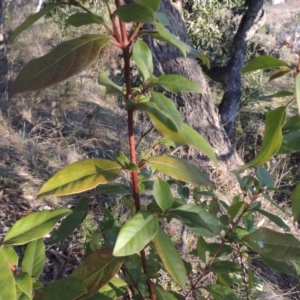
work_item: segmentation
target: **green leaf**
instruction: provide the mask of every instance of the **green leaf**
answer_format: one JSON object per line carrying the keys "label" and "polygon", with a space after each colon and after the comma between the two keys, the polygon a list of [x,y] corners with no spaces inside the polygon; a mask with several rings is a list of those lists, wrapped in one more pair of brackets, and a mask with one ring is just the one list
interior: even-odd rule
{"label": "green leaf", "polygon": [[31,277],[38,278],[42,272],[45,264],[46,255],[45,254],[45,247],[44,243],[42,239],[38,239],[38,240],[33,241],[28,244],[25,251],[24,256],[22,263],[22,270],[30,275]]}
{"label": "green leaf", "polygon": [[288,261],[298,259],[300,258],[300,241],[291,234],[277,232],[267,228],[260,228],[253,233],[247,235],[242,238],[242,241],[246,243],[248,246],[261,255],[277,261]]}
{"label": "green leaf", "polygon": [[283,76],[292,71],[293,70],[289,67],[284,66],[279,68],[275,70],[274,70],[270,76],[269,81],[270,81]]}
{"label": "green leaf", "polygon": [[219,222],[218,218],[208,212],[202,207],[190,204],[186,204],[179,207],[175,209],[171,209],[169,212],[169,217],[173,217],[179,219],[183,224],[187,226],[193,231],[202,236],[207,237],[212,237],[217,235],[221,232],[222,228]]}
{"label": "green leaf", "polygon": [[126,256],[137,253],[143,249],[155,236],[158,230],[158,218],[156,214],[149,213],[149,212],[140,211],[126,222],[121,229],[119,233],[113,253],[113,255],[118,256]]}
{"label": "green leaf", "polygon": [[163,180],[158,177],[154,182],[153,189],[153,195],[156,202],[161,209],[165,212],[169,209],[170,209],[174,201],[169,184]]}
{"label": "green leaf", "polygon": [[166,90],[170,92],[186,92],[201,93],[203,92],[201,88],[197,83],[190,80],[182,76],[174,74],[163,74],[165,75],[160,75],[157,82],[154,84],[162,87]]}
{"label": "green leaf", "polygon": [[217,274],[223,274],[240,272],[242,271],[242,267],[238,264],[234,262],[228,261],[220,261],[214,260],[210,268],[210,271]]}
{"label": "green leaf", "polygon": [[300,115],[300,73],[298,73],[295,78],[295,92],[297,103],[299,115]]}
{"label": "green leaf", "polygon": [[22,245],[34,240],[38,239],[49,233],[54,227],[58,220],[68,215],[72,212],[70,209],[64,208],[60,208],[58,209],[50,210],[31,213],[31,214],[17,221],[10,229],[4,239],[4,245]]}
{"label": "green leaf", "polygon": [[267,169],[261,166],[258,166],[256,170],[256,175],[262,187],[273,188],[275,184],[274,180],[272,176]]}
{"label": "green leaf", "polygon": [[298,152],[300,151],[300,130],[296,130],[298,131],[291,131],[287,133],[283,134],[281,147],[280,148],[277,153],[278,154],[289,154],[293,153]]}
{"label": "green leaf", "polygon": [[26,296],[30,298],[32,297],[33,287],[33,281],[29,274],[24,272],[22,272],[20,273],[15,275],[15,281],[17,286]]}
{"label": "green leaf", "polygon": [[238,202],[232,203],[228,208],[227,210],[229,217],[233,220],[239,217],[244,212],[245,206],[244,202],[240,201]]}
{"label": "green leaf", "polygon": [[42,297],[43,300],[70,300],[79,299],[80,296],[85,295],[89,292],[88,291],[84,284],[78,279],[71,277],[67,277],[51,283],[43,290]]}
{"label": "green leaf", "polygon": [[241,299],[237,293],[235,291],[228,287],[218,284],[214,284],[210,285],[205,287],[205,288],[210,294],[213,298],[215,300],[241,300]]}
{"label": "green leaf", "polygon": [[278,216],[264,210],[258,209],[256,211],[265,216],[275,224],[281,228],[285,230],[290,231],[290,227]]}
{"label": "green leaf", "polygon": [[153,10],[151,8],[139,3],[132,3],[127,5],[123,5],[117,8],[117,10],[113,13],[115,14],[123,21],[127,23],[135,22],[136,23],[153,23],[155,22],[155,18]]}
{"label": "green leaf", "polygon": [[53,4],[49,4],[37,13],[34,14],[28,17],[27,18],[22,24],[15,29],[10,38],[12,40],[18,35],[29,27],[33,24],[50,11],[61,4],[62,3],[51,3]]}
{"label": "green leaf", "polygon": [[181,115],[172,99],[168,98],[162,94],[157,92],[151,91],[151,96],[154,102],[160,110],[170,118],[174,124],[176,128],[176,132],[180,130],[183,124],[183,121]]}
{"label": "green leaf", "polygon": [[239,167],[238,171],[242,171],[249,167],[258,165],[266,163],[273,155],[277,153],[281,145],[282,139],[282,132],[281,130],[285,119],[286,111],[285,112],[286,107],[280,107],[267,113],[266,118],[265,130],[264,135],[264,139],[260,150],[256,157],[250,162],[243,166]]}
{"label": "green leaf", "polygon": [[211,185],[213,184],[210,180],[207,174],[203,172],[198,168],[192,164],[189,163],[182,159],[175,157],[165,155],[163,156],[158,156],[152,157],[148,160],[152,168],[156,169],[158,171],[170,176],[175,179],[190,183],[196,185]]}
{"label": "green leaf", "polygon": [[154,13],[155,17],[158,22],[164,26],[166,26],[170,25],[170,23],[168,17],[163,13],[158,11]]}
{"label": "green leaf", "polygon": [[152,33],[150,34],[153,38],[166,42],[171,45],[175,47],[181,51],[185,58],[186,56],[186,44],[182,42],[182,41],[178,39],[167,29],[161,24],[159,23],[155,23],[154,25],[158,33]]}
{"label": "green leaf", "polygon": [[266,96],[262,96],[258,97],[258,99],[263,100],[269,99],[272,98],[278,98],[292,96],[294,95],[294,93],[289,91],[279,91],[281,92],[277,92],[277,93]]}
{"label": "green leaf", "polygon": [[294,190],[292,196],[291,202],[292,206],[292,211],[294,219],[294,220],[299,222],[300,220],[300,184],[298,184]]}
{"label": "green leaf", "polygon": [[84,297],[76,298],[76,300],[84,299],[94,294],[101,288],[107,284],[115,275],[121,267],[123,262],[123,258],[113,256],[111,248],[107,248],[101,249],[95,251],[84,259],[77,269],[71,274],[71,277],[80,280],[88,290],[88,294],[85,294]]}
{"label": "green leaf", "polygon": [[164,288],[157,284],[156,284],[152,286],[154,294],[156,295],[156,300],[178,300],[178,298],[174,296],[171,292],[165,290]]}
{"label": "green leaf", "polygon": [[0,248],[0,299],[3,300],[14,300],[18,297],[16,295],[16,291],[15,280],[13,274],[9,266],[9,263],[7,259],[6,255],[1,247]]}
{"label": "green leaf", "polygon": [[68,215],[62,222],[57,231],[53,234],[52,239],[52,243],[56,243],[61,242],[67,238],[85,219],[87,215],[89,208],[89,200],[86,198],[82,198],[78,203],[76,207],[71,214]]}
{"label": "green leaf", "polygon": [[98,83],[106,87],[106,91],[105,94],[112,94],[117,93],[123,95],[123,88],[120,86],[116,84],[105,75],[105,73],[100,73],[98,77]]}
{"label": "green leaf", "polygon": [[152,55],[151,51],[146,43],[141,40],[139,40],[135,42],[132,53],[132,57],[138,68],[142,76],[144,81],[147,81],[151,76],[152,78],[153,68],[153,64]]}
{"label": "green leaf", "polygon": [[131,190],[130,186],[123,184],[112,182],[113,183],[108,183],[104,185],[99,185],[96,189],[96,193],[101,194],[109,195],[122,194],[131,194]]}
{"label": "green leaf", "polygon": [[197,245],[196,246],[196,250],[199,257],[204,263],[208,263],[210,256],[210,249],[209,245],[200,234],[198,237]]}
{"label": "green leaf", "polygon": [[113,161],[102,159],[89,159],[73,163],[67,166],[58,172],[53,176],[43,185],[38,194],[38,198],[39,198],[51,195],[61,196],[62,195],[69,195],[78,193],[90,190],[94,188],[100,184],[105,184],[118,178],[121,172],[121,166],[117,163]]}
{"label": "green leaf", "polygon": [[158,254],[162,261],[165,268],[170,275],[174,280],[180,287],[180,288],[184,290],[186,282],[186,269],[182,259],[169,237],[160,227],[155,237],[152,241]]}
{"label": "green leaf", "polygon": [[285,123],[282,128],[282,131],[284,134],[291,131],[295,131],[300,130],[300,119],[299,115],[296,115],[288,119]]}
{"label": "green leaf", "polygon": [[65,21],[65,23],[75,27],[79,27],[84,25],[97,24],[101,25],[105,24],[105,22],[103,18],[97,15],[90,13],[76,13],[72,15]]}
{"label": "green leaf", "polygon": [[281,261],[281,262],[262,256],[261,257],[261,258],[266,265],[271,268],[277,271],[277,272],[284,273],[291,276],[295,276],[295,271],[291,264],[288,262]]}
{"label": "green leaf", "polygon": [[154,12],[155,12],[159,9],[160,5],[160,0],[138,0],[135,2],[142,4],[143,4],[148,7]]}
{"label": "green leaf", "polygon": [[37,91],[45,88],[65,80],[72,76],[81,72],[86,69],[97,60],[101,49],[109,43],[110,38],[104,35],[90,34],[92,35],[85,35],[79,38],[64,42],[60,44],[47,54],[39,58],[34,59],[27,63],[18,75],[13,85],[9,95],[9,98],[19,93]]}
{"label": "green leaf", "polygon": [[18,265],[18,255],[12,246],[4,246],[2,249],[6,256],[8,261],[13,265],[16,266]]}
{"label": "green leaf", "polygon": [[259,70],[263,70],[268,69],[280,67],[289,67],[287,63],[272,56],[259,56],[250,61],[243,69],[242,72],[242,74]]}

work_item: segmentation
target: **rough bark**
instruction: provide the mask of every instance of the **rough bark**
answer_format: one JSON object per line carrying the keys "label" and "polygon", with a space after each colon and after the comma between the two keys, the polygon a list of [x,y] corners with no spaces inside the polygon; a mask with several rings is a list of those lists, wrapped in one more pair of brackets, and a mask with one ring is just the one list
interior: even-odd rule
{"label": "rough bark", "polygon": [[5,0],[0,0],[0,89],[1,97],[5,96],[5,94],[7,90],[7,81],[8,65],[7,56],[6,41],[6,37],[4,31],[4,20],[5,4]]}
{"label": "rough bark", "polygon": [[[146,40],[152,51],[156,75],[172,73],[184,76],[198,83],[203,89],[203,94],[185,93],[176,93],[171,95],[184,117],[186,122],[195,129],[208,140],[214,149],[223,169],[234,169],[237,165],[241,165],[242,161],[231,144],[221,124],[216,110],[213,103],[210,90],[206,80],[198,63],[194,57],[189,56],[185,59],[177,49],[163,42],[148,38]],[[185,23],[182,12],[181,1],[174,2],[171,0],[162,0],[160,11],[168,16],[170,23],[169,30],[176,36],[185,43],[189,43]]]}
{"label": "rough bark", "polygon": [[244,59],[247,48],[247,42],[263,24],[265,20],[265,15],[263,9],[263,0],[258,0],[254,1],[245,1],[249,3],[248,8],[241,20],[237,31],[233,39],[231,53],[229,61],[227,65],[223,67],[215,67],[210,70],[204,69],[205,73],[212,79],[223,84],[224,93],[219,109],[219,113],[221,118],[221,122],[223,125],[228,136],[230,135],[234,127],[236,114],[237,114],[240,106],[242,85],[241,72],[244,65]]}

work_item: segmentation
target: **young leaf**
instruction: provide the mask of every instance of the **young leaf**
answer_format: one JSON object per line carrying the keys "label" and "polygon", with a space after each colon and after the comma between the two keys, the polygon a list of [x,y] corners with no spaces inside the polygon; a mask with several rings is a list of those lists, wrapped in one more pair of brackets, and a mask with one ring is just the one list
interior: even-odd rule
{"label": "young leaf", "polygon": [[242,72],[242,74],[259,70],[263,70],[268,69],[280,67],[289,67],[287,63],[272,56],[259,56],[250,61],[243,69]]}
{"label": "young leaf", "polygon": [[70,300],[79,299],[80,296],[85,295],[89,292],[88,291],[84,284],[78,279],[71,277],[67,277],[51,283],[43,290],[42,295],[42,299],[45,300],[50,300],[59,299]]}
{"label": "young leaf", "polygon": [[154,12],[155,12],[159,9],[160,5],[160,0],[138,0],[135,2],[142,4],[143,4],[148,7]]}
{"label": "young leaf", "polygon": [[65,23],[75,27],[79,27],[84,25],[97,24],[101,25],[105,23],[103,18],[97,15],[90,13],[76,13],[72,15],[65,21]]}
{"label": "young leaf", "polygon": [[261,186],[264,187],[273,188],[275,184],[274,180],[272,176],[267,169],[261,166],[258,166],[256,170],[256,175],[259,181]]}
{"label": "young leaf", "polygon": [[179,207],[175,209],[171,209],[168,216],[171,218],[173,217],[179,219],[183,224],[187,226],[196,233],[205,237],[212,237],[218,235],[222,229],[221,225],[219,224],[219,220],[213,215],[208,212],[202,207],[190,204],[186,204]]}
{"label": "young leaf", "polygon": [[223,274],[240,272],[242,271],[242,267],[238,264],[234,262],[228,261],[219,261],[215,260],[212,264],[210,270],[212,272],[218,274]]}
{"label": "young leaf", "polygon": [[123,5],[117,8],[117,10],[113,13],[115,14],[123,21],[127,23],[135,22],[136,23],[153,23],[155,22],[155,18],[153,10],[147,6],[143,4],[137,3],[130,3],[132,4]]}
{"label": "young leaf", "polygon": [[122,87],[116,84],[105,75],[105,73],[100,73],[98,77],[98,83],[106,87],[106,94],[112,94],[117,93],[123,95],[123,91]]}
{"label": "young leaf", "polygon": [[295,221],[300,221],[300,185],[298,184],[294,190],[293,192],[291,201],[292,205],[292,210],[293,216]]}
{"label": "young leaf", "polygon": [[119,233],[113,253],[114,256],[126,256],[137,253],[145,247],[155,236],[158,230],[158,218],[156,214],[149,213],[149,212],[140,211],[126,222],[121,229]]}
{"label": "young leaf", "polygon": [[28,273],[31,277],[38,278],[42,272],[45,264],[45,258],[46,260],[45,251],[45,247],[44,243],[42,239],[38,239],[29,243],[26,248],[22,262],[22,271]]}
{"label": "young leaf", "polygon": [[4,246],[2,249],[6,256],[8,261],[13,265],[16,266],[18,265],[18,255],[12,246]]}
{"label": "young leaf", "polygon": [[108,182],[112,181],[119,177],[121,172],[122,168],[119,164],[113,161],[102,159],[88,159],[82,161],[76,162],[69,165],[59,171],[53,176],[43,185],[38,194],[38,198],[39,198],[51,195],[61,196],[62,195],[69,195],[78,193],[93,189],[100,184],[104,184]]}
{"label": "young leaf", "polygon": [[189,163],[182,159],[175,157],[165,155],[161,156],[152,157],[148,160],[151,166],[157,170],[173,178],[186,182],[197,185],[213,185],[208,176],[208,175],[192,164]]}
{"label": "young leaf", "polygon": [[248,246],[261,255],[277,261],[288,261],[298,259],[300,258],[300,241],[291,234],[277,232],[267,228],[260,228],[254,232],[243,237],[242,240]]}
{"label": "young leaf", "polygon": [[205,287],[205,288],[210,294],[213,298],[215,300],[242,300],[239,296],[234,290],[229,287],[218,284],[213,284],[211,285]]}
{"label": "young leaf", "polygon": [[256,211],[265,216],[271,221],[275,224],[281,228],[285,230],[290,231],[290,227],[278,216],[264,210],[258,209]]}
{"label": "young leaf", "polygon": [[10,229],[4,239],[4,245],[22,245],[34,240],[38,239],[49,233],[54,227],[58,220],[68,215],[72,212],[70,209],[64,208],[60,208],[58,209],[35,212],[17,221]]}
{"label": "young leaf", "polygon": [[170,275],[179,286],[184,290],[186,282],[186,269],[184,265],[183,261],[180,255],[174,246],[168,235],[161,229],[159,229],[155,237],[152,241],[158,254],[162,261],[165,268]]}
{"label": "young leaf", "polygon": [[286,111],[285,112],[286,107],[280,107],[267,113],[263,143],[259,152],[255,158],[244,166],[239,167],[238,171],[242,171],[249,167],[258,165],[263,164],[269,160],[273,155],[277,153],[281,145],[282,139],[282,132],[281,130],[285,119]]}
{"label": "young leaf", "polygon": [[153,187],[153,195],[156,202],[161,209],[165,212],[169,209],[170,209],[174,201],[174,199],[171,192],[169,184],[163,180],[158,177],[154,182]]}
{"label": "young leaf", "polygon": [[154,84],[162,87],[166,90],[170,92],[186,92],[201,93],[203,92],[200,86],[196,83],[182,76],[174,74],[163,74],[165,75],[160,75],[157,82]]}
{"label": "young leaf", "polygon": [[8,98],[12,98],[15,94],[40,90],[65,80],[72,76],[81,72],[86,69],[97,60],[101,49],[109,43],[110,38],[104,35],[89,34],[91,35],[85,35],[79,38],[64,42],[60,44],[46,55],[36,59],[31,60],[21,71],[18,75],[13,85]]}
{"label": "young leaf", "polygon": [[300,115],[300,73],[298,73],[295,78],[295,92],[297,103],[299,115]]}
{"label": "young leaf", "polygon": [[96,293],[99,289],[107,284],[112,279],[122,266],[123,261],[123,257],[117,257],[113,256],[111,248],[107,248],[101,249],[95,251],[84,259],[77,269],[71,274],[71,278],[75,278],[82,282],[87,289],[89,294],[86,294],[82,297],[76,298],[76,300],[84,299]]}
{"label": "young leaf", "polygon": [[52,243],[56,243],[61,242],[67,238],[84,220],[85,219],[88,212],[89,206],[89,200],[86,198],[82,198],[78,203],[76,207],[71,214],[66,217],[62,222],[60,226],[57,231],[53,234],[52,239]]}
{"label": "young leaf", "polygon": [[13,300],[17,299],[15,281],[13,274],[9,266],[9,262],[8,261],[6,255],[3,250],[4,249],[0,247],[0,299],[7,300]]}
{"label": "young leaf", "polygon": [[33,287],[33,281],[29,274],[24,272],[22,272],[20,273],[15,275],[15,280],[16,284],[20,291],[24,293],[27,297],[31,298],[32,297]]}
{"label": "young leaf", "polygon": [[46,4],[48,5],[38,12],[28,17],[27,18],[22,24],[15,29],[10,38],[12,40],[18,35],[29,27],[33,24],[50,11],[56,7],[62,5],[61,3],[52,3],[50,4]]}
{"label": "young leaf", "polygon": [[134,45],[132,53],[132,57],[138,68],[142,76],[144,81],[146,81],[152,76],[153,70],[153,64],[152,55],[151,51],[146,43],[141,40],[138,40]]}
{"label": "young leaf", "polygon": [[279,68],[275,70],[274,70],[270,76],[269,81],[273,80],[282,76],[283,76],[292,71],[293,70],[289,67],[284,66]]}

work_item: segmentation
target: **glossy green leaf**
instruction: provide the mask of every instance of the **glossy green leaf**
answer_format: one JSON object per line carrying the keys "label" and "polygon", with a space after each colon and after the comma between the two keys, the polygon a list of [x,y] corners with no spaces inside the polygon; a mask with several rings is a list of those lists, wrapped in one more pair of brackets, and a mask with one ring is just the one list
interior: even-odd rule
{"label": "glossy green leaf", "polygon": [[113,13],[115,14],[123,21],[127,23],[135,22],[136,23],[153,23],[155,22],[155,18],[153,10],[149,7],[143,4],[137,3],[132,3],[127,5],[123,5],[117,8],[117,10]]}
{"label": "glossy green leaf", "polygon": [[291,202],[292,206],[292,211],[294,219],[294,220],[299,222],[300,220],[300,184],[298,184],[294,190],[292,196]]}
{"label": "glossy green leaf", "polygon": [[110,38],[104,35],[91,34],[89,35],[85,35],[79,38],[63,42],[56,47],[44,56],[32,60],[28,63],[25,66],[18,75],[13,85],[9,95],[9,98],[19,93],[37,91],[45,88],[65,80],[72,76],[81,72],[86,69],[97,60],[101,49],[109,43]]}
{"label": "glossy green leaf", "polygon": [[185,92],[202,93],[202,89],[201,88],[197,83],[190,80],[182,76],[174,74],[163,74],[165,75],[160,75],[157,82],[155,82],[155,85],[158,85],[162,87],[166,90],[170,92]]}
{"label": "glossy green leaf", "polygon": [[256,170],[256,175],[259,181],[261,186],[264,187],[273,188],[275,184],[273,177],[266,168],[262,167],[263,166],[258,166]]}
{"label": "glossy green leaf", "polygon": [[22,24],[15,29],[10,38],[12,40],[18,35],[29,27],[33,24],[50,11],[61,4],[62,3],[50,3],[52,4],[47,4],[47,6],[42,9],[38,12],[34,14],[29,16]]}
{"label": "glossy green leaf", "polygon": [[298,131],[293,131],[283,134],[282,139],[282,143],[280,148],[277,153],[278,154],[289,154],[293,153],[298,152],[300,151],[300,130],[296,130]]}
{"label": "glossy green leaf", "polygon": [[273,155],[277,153],[281,145],[282,139],[282,132],[281,130],[285,119],[286,111],[285,112],[286,107],[279,107],[267,113],[266,118],[265,130],[264,135],[264,139],[260,150],[256,157],[251,161],[245,165],[240,167],[239,171],[245,170],[246,168],[257,165],[266,163]]}
{"label": "glossy green leaf", "polygon": [[261,255],[277,261],[288,261],[298,259],[300,258],[300,241],[291,234],[277,232],[267,228],[260,228],[254,232],[241,238],[248,246]]}
{"label": "glossy green leaf", "polygon": [[76,207],[71,214],[68,215],[62,222],[57,231],[53,234],[52,239],[52,243],[56,243],[61,242],[67,238],[85,219],[87,215],[89,208],[89,200],[86,198],[82,198],[78,203]]}
{"label": "glossy green leaf", "polygon": [[154,67],[153,66],[152,54],[151,51],[148,46],[144,41],[140,40],[138,40],[134,45],[132,52],[132,57],[140,72],[142,76],[144,81],[147,81],[152,75]]}
{"label": "glossy green leaf", "polygon": [[60,208],[58,209],[41,211],[32,213],[29,215],[17,221],[10,229],[4,239],[4,245],[22,245],[34,240],[38,239],[49,233],[54,227],[58,220],[68,215],[72,212],[70,209],[64,208]]}
{"label": "glossy green leaf", "polygon": [[90,13],[76,13],[72,15],[65,21],[65,23],[75,27],[79,27],[84,25],[97,24],[101,25],[105,23],[103,18],[97,15]]}
{"label": "glossy green leaf", "polygon": [[88,291],[84,284],[80,280],[73,277],[67,277],[51,283],[43,290],[42,297],[43,300],[70,300],[79,299],[80,296],[87,294]]}
{"label": "glossy green leaf", "polygon": [[29,274],[24,272],[22,272],[20,273],[15,275],[15,281],[18,288],[28,297],[32,297],[33,287],[33,281]]}
{"label": "glossy green leaf", "polygon": [[101,72],[98,77],[98,83],[106,87],[106,91],[105,94],[113,94],[117,93],[123,95],[123,88],[120,86],[116,84],[105,75],[106,74]]}
{"label": "glossy green leaf", "polygon": [[125,223],[121,229],[119,233],[113,253],[113,255],[118,256],[126,256],[137,253],[143,249],[155,236],[158,230],[158,218],[156,214],[149,213],[149,212],[140,211],[127,221]]}
{"label": "glossy green leaf", "polygon": [[154,102],[160,110],[170,118],[174,124],[176,128],[176,131],[179,131],[183,125],[183,121],[181,115],[172,99],[168,98],[162,94],[157,92],[151,91],[151,96]]}
{"label": "glossy green leaf", "polygon": [[131,190],[130,186],[123,184],[112,182],[113,183],[108,183],[104,185],[99,185],[96,189],[96,193],[101,194],[109,195],[122,194],[131,194]]}
{"label": "glossy green leaf", "polygon": [[155,15],[156,21],[158,21],[161,25],[166,26],[170,25],[170,23],[168,17],[163,13],[158,11],[154,13]]}
{"label": "glossy green leaf", "polygon": [[12,246],[4,246],[2,249],[6,256],[8,261],[13,265],[16,266],[18,266],[18,259],[19,261],[18,255]]}
{"label": "glossy green leaf", "polygon": [[210,256],[210,249],[209,245],[204,239],[201,235],[199,235],[196,247],[196,251],[199,257],[204,263],[208,263]]}
{"label": "glossy green leaf", "polygon": [[89,159],[73,163],[67,166],[58,172],[54,175],[43,185],[38,194],[38,198],[39,198],[51,195],[61,196],[62,195],[69,195],[78,193],[90,190],[96,187],[97,185],[106,183],[114,180],[118,178],[121,172],[121,166],[117,163],[113,161],[102,159]]}
{"label": "glossy green leaf", "polygon": [[183,224],[187,226],[193,231],[202,236],[207,237],[212,237],[218,235],[222,229],[220,224],[218,218],[206,211],[203,207],[189,204],[185,204],[175,209],[171,209],[169,212],[169,217],[173,217],[179,219]]}
{"label": "glossy green leaf", "polygon": [[172,294],[172,293],[164,289],[164,288],[157,284],[156,284],[152,286],[154,294],[155,294],[156,298],[156,300],[178,300],[178,298]]}
{"label": "glossy green leaf", "polygon": [[239,217],[244,212],[245,206],[244,202],[240,201],[241,202],[236,202],[231,204],[228,208],[227,210],[229,217],[233,220]]}
{"label": "glossy green leaf", "polygon": [[153,187],[153,195],[156,202],[161,209],[165,212],[169,209],[170,209],[174,201],[169,184],[163,180],[158,177],[154,182]]}
{"label": "glossy green leaf", "polygon": [[155,237],[152,241],[155,247],[158,254],[162,261],[165,268],[170,275],[174,280],[180,287],[180,288],[184,290],[186,282],[186,269],[184,265],[183,261],[180,255],[176,249],[173,243],[167,234],[163,231],[160,227]]}
{"label": "glossy green leaf", "polygon": [[268,69],[280,67],[289,67],[287,63],[272,56],[259,56],[250,61],[243,69],[242,72],[242,74],[259,70],[263,70]]}
{"label": "glossy green leaf", "polygon": [[100,300],[117,299],[117,298],[122,296],[126,293],[127,287],[127,286],[126,282],[119,278],[115,277],[109,282],[109,283],[104,286],[95,294],[87,299],[88,300]]}
{"label": "glossy green leaf", "polygon": [[152,157],[148,160],[152,168],[154,168],[158,171],[167,175],[175,179],[197,185],[213,185],[209,178],[207,174],[203,172],[198,168],[194,165],[189,163],[186,161],[177,157],[174,157],[165,155],[163,156],[158,156]]}
{"label": "glossy green leaf", "polygon": [[264,100],[272,98],[278,98],[292,96],[294,95],[294,93],[289,91],[279,91],[281,92],[277,92],[277,93],[265,96],[261,96],[257,99]]}
{"label": "glossy green leaf", "polygon": [[299,116],[300,114],[300,73],[298,73],[295,78],[295,91],[296,99],[298,108]]}
{"label": "glossy green leaf", "polygon": [[295,276],[295,271],[292,266],[289,262],[272,260],[272,259],[262,256],[261,257],[261,258],[266,265],[271,268],[277,271],[277,272],[284,273],[291,276]]}
{"label": "glossy green leaf", "polygon": [[123,258],[113,256],[111,248],[106,248],[104,249],[100,249],[95,251],[84,259],[77,269],[71,274],[71,277],[80,280],[87,289],[89,293],[81,297],[75,299],[78,300],[86,298],[94,294],[101,288],[107,284],[115,275],[121,267],[123,262]]}
{"label": "glossy green leaf", "polygon": [[269,78],[270,81],[283,76],[292,71],[293,70],[289,67],[284,66],[282,67],[281,67],[273,71]]}
{"label": "glossy green leaf", "polygon": [[290,231],[290,227],[278,216],[264,210],[258,209],[256,211],[265,216],[271,221],[275,224],[281,228],[285,230]]}
{"label": "glossy green leaf", "polygon": [[9,266],[9,263],[7,259],[6,255],[1,247],[0,248],[0,299],[3,300],[15,300],[16,298],[16,291],[15,280],[12,272]]}
{"label": "glossy green leaf", "polygon": [[143,4],[148,7],[154,12],[155,12],[159,9],[160,5],[160,0],[136,0],[136,4],[137,3]]}
{"label": "glossy green leaf", "polygon": [[217,274],[223,274],[241,272],[242,270],[242,266],[234,262],[228,261],[220,261],[214,260],[210,268],[210,271]]}
{"label": "glossy green leaf", "polygon": [[213,298],[215,300],[242,300],[236,292],[229,287],[218,284],[214,284],[210,285],[205,287],[205,288],[210,294]]}
{"label": "glossy green leaf", "polygon": [[31,242],[27,245],[22,262],[22,270],[30,275],[31,277],[38,278],[42,272],[44,267],[46,258],[45,251],[45,247],[44,243],[42,239],[38,239]]}

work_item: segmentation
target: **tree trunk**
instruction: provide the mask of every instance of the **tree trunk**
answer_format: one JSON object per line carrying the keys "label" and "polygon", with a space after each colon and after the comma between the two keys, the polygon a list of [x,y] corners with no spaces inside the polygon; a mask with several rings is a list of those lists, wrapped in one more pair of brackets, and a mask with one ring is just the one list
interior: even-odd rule
{"label": "tree trunk", "polygon": [[6,37],[4,31],[4,20],[5,4],[5,0],[0,0],[0,91],[1,97],[6,96],[7,90],[7,81],[8,65],[7,56],[6,41]]}
{"label": "tree trunk", "polygon": [[[172,73],[182,75],[198,83],[203,88],[203,94],[185,93],[181,93],[171,94],[172,99],[174,99],[186,122],[201,134],[212,145],[220,163],[220,166],[226,174],[228,169],[234,169],[239,165],[243,164],[242,160],[237,154],[235,150],[232,146],[221,124],[215,107],[213,103],[211,92],[203,73],[196,59],[191,56],[184,58],[182,54],[175,48],[163,42],[149,38],[145,38],[152,51],[156,75]],[[183,18],[181,1],[162,0],[160,11],[169,17],[170,24],[167,28],[176,36],[185,43],[189,43],[184,18]]]}

